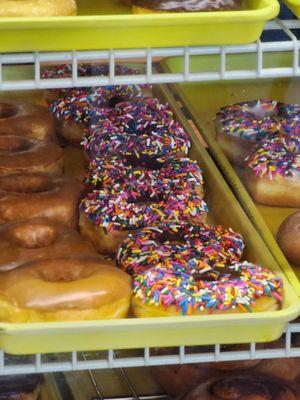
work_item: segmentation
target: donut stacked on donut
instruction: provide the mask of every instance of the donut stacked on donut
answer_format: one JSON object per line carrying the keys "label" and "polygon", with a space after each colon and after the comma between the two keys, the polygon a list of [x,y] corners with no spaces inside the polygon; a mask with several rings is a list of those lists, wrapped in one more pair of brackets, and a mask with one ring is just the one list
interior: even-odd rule
{"label": "donut stacked on donut", "polygon": [[294,137],[278,134],[267,138],[256,146],[252,154],[248,157],[246,172],[246,184],[248,189],[255,201],[262,204],[274,206],[296,207],[300,207],[300,136]]}
{"label": "donut stacked on donut", "polygon": [[[58,134],[63,141],[72,145],[79,146],[83,138],[84,132],[96,121],[108,118],[110,113],[113,113],[114,106],[120,102],[150,94],[152,87],[140,85],[113,85],[115,86],[94,87],[54,90],[47,92],[47,99],[49,103],[49,108],[55,116],[57,124]],[[109,74],[109,64],[79,64],[77,72],[78,76],[97,76],[100,78]],[[67,65],[44,67],[42,70],[42,78],[64,78],[72,76],[72,65]],[[139,73],[136,69],[118,65],[114,68],[118,75],[125,75]]]}
{"label": "donut stacked on donut", "polygon": [[199,276],[212,271],[215,275],[229,264],[240,260],[244,248],[244,244],[242,236],[231,229],[226,229],[221,226],[214,227],[205,224],[199,225],[189,223],[182,225],[175,225],[160,227],[152,227],[141,229],[136,233],[129,236],[121,245],[118,252],[117,259],[119,266],[131,275],[136,276],[146,271],[155,265],[173,269],[173,267],[181,267],[187,270],[197,270]]}

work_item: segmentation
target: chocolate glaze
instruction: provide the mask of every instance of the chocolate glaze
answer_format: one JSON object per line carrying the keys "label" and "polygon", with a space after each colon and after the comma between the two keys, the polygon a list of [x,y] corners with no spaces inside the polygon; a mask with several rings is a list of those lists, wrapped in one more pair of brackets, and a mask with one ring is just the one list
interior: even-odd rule
{"label": "chocolate glaze", "polygon": [[224,10],[241,9],[242,0],[132,0],[133,5],[143,8],[159,11],[165,11],[188,12],[203,11]]}
{"label": "chocolate glaze", "polygon": [[[35,375],[16,375],[4,376],[0,377],[0,400],[6,400],[11,397],[20,393],[29,393],[33,392],[42,381],[42,376],[37,374]],[[18,398],[20,397],[16,397],[16,399]]]}

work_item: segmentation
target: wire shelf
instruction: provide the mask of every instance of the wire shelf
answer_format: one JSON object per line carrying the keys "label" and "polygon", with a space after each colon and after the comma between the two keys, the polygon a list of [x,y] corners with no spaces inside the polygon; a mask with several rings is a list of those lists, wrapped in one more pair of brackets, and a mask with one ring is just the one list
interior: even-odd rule
{"label": "wire shelf", "polygon": [[[300,76],[299,55],[300,40],[296,36],[293,31],[300,29],[300,20],[282,20],[278,19],[267,23],[261,39],[255,43],[243,45],[190,47],[155,48],[124,50],[113,49],[106,51],[80,51],[58,52],[41,52],[9,54],[0,54],[0,90],[26,90],[77,87],[96,86],[118,84],[147,84],[228,80],[288,77]],[[72,63],[73,76],[69,78],[41,79],[41,67],[42,63]],[[94,77],[78,77],[77,63],[84,62],[105,62],[109,64],[110,70],[108,76]],[[191,71],[190,64],[193,56],[210,56],[219,55],[219,68],[215,72]],[[227,58],[235,54],[244,54],[246,53],[254,54],[256,58],[256,66],[251,69],[227,69]],[[155,68],[155,63],[165,57],[182,57],[183,61],[182,71],[178,73],[156,73]],[[122,62],[138,61],[144,66],[144,73],[124,76],[115,74],[115,64]],[[290,52],[292,56],[289,65],[264,67],[264,59],[267,54],[274,53]],[[5,79],[5,69],[17,65],[29,64],[31,68],[31,76],[27,79]],[[267,33],[274,30],[282,32],[283,41],[268,41],[264,38]]]}
{"label": "wire shelf", "polygon": [[89,352],[85,353],[79,352],[51,354],[38,354],[31,356],[12,356],[0,351],[0,375],[59,372],[92,370],[122,368],[143,367],[159,365],[185,364],[240,360],[285,358],[294,357],[300,357],[300,343],[296,341],[300,328],[300,323],[291,323],[286,327],[284,345],[278,343],[278,347],[272,345],[272,348],[263,348],[251,342],[245,350],[236,350],[233,348],[224,347],[219,344],[214,346],[206,347],[201,346],[193,347],[181,346],[173,350],[171,354],[161,355],[153,354],[150,348],[132,350],[116,351],[112,350],[99,352]]}

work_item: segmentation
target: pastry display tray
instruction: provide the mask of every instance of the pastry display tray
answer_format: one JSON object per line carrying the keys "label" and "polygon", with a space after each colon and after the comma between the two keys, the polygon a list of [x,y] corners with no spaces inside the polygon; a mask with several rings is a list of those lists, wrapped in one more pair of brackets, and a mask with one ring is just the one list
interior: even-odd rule
{"label": "pastry display tray", "polygon": [[[9,353],[22,354],[63,352],[87,350],[122,349],[166,346],[195,345],[260,342],[265,342],[275,340],[283,333],[286,323],[297,317],[300,313],[300,304],[294,291],[288,282],[281,269],[246,215],[202,144],[198,133],[186,119],[166,87],[160,87],[157,95],[164,101],[168,101],[173,109],[177,118],[190,135],[192,146],[190,157],[197,160],[204,171],[205,187],[205,198],[210,210],[210,222],[230,227],[243,234],[246,245],[246,249],[244,259],[266,266],[284,279],[284,300],[282,309],[274,312],[208,315],[204,316],[145,318],[140,319],[130,318],[126,319],[60,323],[55,322],[18,324],[8,323],[0,323],[0,348]],[[66,152],[66,174],[71,175],[82,176],[83,156],[80,150],[69,148]]]}
{"label": "pastry display tray", "polygon": [[181,46],[237,44],[249,43],[258,39],[266,21],[276,17],[279,11],[279,6],[277,0],[247,0],[247,9],[238,11],[202,12],[188,13],[132,14],[131,7],[127,7],[118,0],[77,0],[78,8],[78,15],[65,17],[40,17],[0,18],[0,52],[52,51],[71,50],[88,50],[117,48],[121,49],[170,46]]}
{"label": "pastry display tray", "polygon": [[283,0],[285,4],[289,7],[298,18],[300,18],[300,0]]}
{"label": "pastry display tray", "polygon": [[[300,297],[300,271],[291,267],[278,245],[275,239],[278,228],[284,219],[296,210],[294,208],[266,206],[254,203],[244,186],[242,168],[233,168],[224,154],[215,138],[214,118],[219,109],[223,106],[242,101],[267,97],[289,103],[300,103],[300,79],[268,79],[257,81],[230,81],[210,83],[177,84],[173,86],[173,91],[178,94],[191,117],[201,133],[208,146],[211,155],[218,165],[254,225],[278,262]],[[256,63],[255,55],[235,55],[228,58],[228,68],[239,69]],[[265,61],[267,65],[274,67],[288,65],[292,55],[288,53],[269,54]],[[206,57],[193,57],[191,64],[191,71],[200,71],[217,62],[215,55]],[[162,62],[162,68],[169,71],[176,72],[181,70],[182,64],[180,58],[169,58]]]}

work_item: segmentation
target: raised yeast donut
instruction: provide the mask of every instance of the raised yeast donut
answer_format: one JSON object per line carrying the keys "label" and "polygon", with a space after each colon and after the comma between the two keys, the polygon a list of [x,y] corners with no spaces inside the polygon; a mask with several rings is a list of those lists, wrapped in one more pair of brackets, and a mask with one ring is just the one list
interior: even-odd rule
{"label": "raised yeast donut", "polygon": [[277,134],[267,138],[257,145],[253,152],[248,158],[245,176],[248,189],[253,199],[259,203],[272,206],[293,207],[300,207],[300,136],[294,137]]}
{"label": "raised yeast donut", "polygon": [[118,247],[131,231],[147,226],[178,223],[189,220],[194,221],[201,221],[206,217],[207,209],[206,204],[196,192],[189,191],[161,193],[159,198],[155,199],[151,199],[148,193],[142,195],[138,192],[134,198],[133,192],[129,193],[124,191],[114,194],[104,191],[99,191],[95,190],[87,195],[82,201],[80,207],[80,230],[82,234],[90,239],[98,250],[102,253],[115,253]]}
{"label": "raised yeast donut", "polygon": [[292,214],[284,220],[279,229],[277,235],[277,240],[279,245],[283,252],[286,256],[289,261],[296,266],[300,266],[300,211],[296,211],[296,212]]}
{"label": "raised yeast donut", "polygon": [[134,233],[129,235],[119,248],[117,258],[119,266],[127,272],[135,276],[136,275],[158,265],[173,269],[173,266],[181,266],[187,269],[197,270],[201,275],[212,270],[214,274],[216,269],[223,268],[232,263],[240,260],[244,247],[242,236],[231,229],[226,229],[221,226],[215,227],[203,224],[199,225],[193,225],[189,224],[179,225],[174,225],[144,228]]}
{"label": "raised yeast donut", "polygon": [[12,135],[2,136],[0,134],[0,176],[14,173],[25,172],[29,173],[40,172],[51,174],[61,173],[63,169],[63,151],[59,146],[52,142]]}
{"label": "raised yeast donut", "polygon": [[54,134],[54,127],[53,118],[50,112],[44,107],[37,105],[9,100],[0,100],[0,135],[11,135],[24,136],[41,140],[52,139]]}
{"label": "raised yeast donut", "polygon": [[23,266],[7,272],[0,273],[0,321],[11,322],[28,322],[94,320],[102,319],[123,318],[127,316],[129,310],[131,293],[131,284],[129,276],[115,267],[109,265],[98,257],[85,257],[81,258],[60,258],[29,263]]}
{"label": "raised yeast donut", "polygon": [[156,197],[158,193],[174,190],[197,190],[200,196],[203,196],[203,182],[202,171],[195,161],[174,155],[157,158],[151,158],[147,159],[143,162],[135,156],[128,157],[115,155],[110,157],[96,157],[90,164],[86,183],[91,185],[111,191],[116,190],[121,187],[126,190],[130,190],[144,192],[150,192],[150,197]]}
{"label": "raised yeast donut", "polygon": [[182,400],[263,400],[300,400],[300,385],[271,375],[251,372],[240,374],[232,374],[219,378],[214,378],[208,379],[201,383],[192,390],[179,398]]}
{"label": "raised yeast donut", "polygon": [[183,315],[199,315],[250,312],[274,311],[281,308],[282,296],[282,280],[274,275],[271,271],[246,261],[241,263],[236,263],[226,268],[227,272],[216,279],[204,280],[196,269],[193,273],[189,268],[175,266],[171,268],[163,267],[154,267],[135,277],[133,284],[134,296],[132,302],[133,313],[137,317],[157,317]]}
{"label": "raised yeast donut", "polygon": [[216,126],[216,136],[221,148],[232,163],[243,166],[245,165],[245,160],[254,144],[262,140],[268,135],[280,130],[280,124],[278,118],[278,102],[267,99],[256,100],[238,103],[233,105],[224,107],[217,113],[215,122]]}
{"label": "raised yeast donut", "polygon": [[59,16],[76,15],[76,5],[75,0],[2,0],[0,10],[0,17],[40,17]]}
{"label": "raised yeast donut", "polygon": [[71,227],[76,227],[78,223],[78,202],[82,191],[82,187],[80,183],[74,179],[61,176],[51,176],[44,174],[29,174],[22,173],[18,174],[10,175],[0,177],[0,224],[3,223],[35,218],[45,218],[62,223]]}
{"label": "raised yeast donut", "polygon": [[0,226],[0,271],[7,271],[21,266],[29,262],[34,261],[63,257],[69,254],[70,258],[78,256],[86,256],[97,255],[96,251],[90,243],[83,238],[76,230],[68,228],[62,224],[44,219],[33,219],[24,221],[5,224]]}

